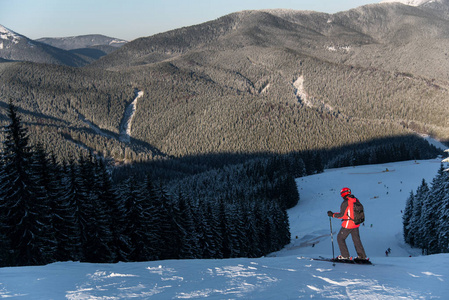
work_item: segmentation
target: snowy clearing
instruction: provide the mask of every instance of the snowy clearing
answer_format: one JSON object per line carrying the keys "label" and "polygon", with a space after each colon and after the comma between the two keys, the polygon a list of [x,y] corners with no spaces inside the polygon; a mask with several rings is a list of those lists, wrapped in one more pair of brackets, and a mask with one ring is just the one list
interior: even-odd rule
{"label": "snowy clearing", "polygon": [[136,90],[135,93],[135,97],[133,101],[126,107],[122,122],[121,122],[120,126],[120,130],[119,139],[120,141],[129,143],[130,142],[132,123],[136,109],[137,102],[139,98],[143,96],[143,91]]}

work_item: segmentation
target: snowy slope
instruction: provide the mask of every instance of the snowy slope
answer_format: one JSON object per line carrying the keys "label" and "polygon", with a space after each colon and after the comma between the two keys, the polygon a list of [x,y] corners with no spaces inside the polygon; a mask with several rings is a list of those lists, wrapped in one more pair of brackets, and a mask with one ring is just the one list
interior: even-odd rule
{"label": "snowy slope", "polygon": [[437,0],[384,0],[380,2],[383,3],[392,3],[396,2],[401,3],[407,5],[414,6],[418,6],[422,5],[426,3],[435,2],[441,2]]}
{"label": "snowy slope", "polygon": [[[51,264],[46,266],[7,268],[0,269],[0,298],[29,299],[247,299],[296,299],[300,298],[363,299],[447,299],[449,294],[449,254],[419,256],[419,252],[403,244],[401,229],[401,211],[411,190],[415,191],[423,178],[430,182],[436,174],[440,159],[421,161],[414,161],[328,170],[321,174],[297,179],[301,197],[300,203],[289,211],[292,236],[292,243],[283,250],[263,258],[251,259],[203,260],[174,260],[136,263],[92,264],[73,262]],[[348,265],[308,260],[308,257],[332,256],[328,210],[338,211],[341,200],[338,192],[344,186],[349,186],[365,206],[367,222],[361,229],[361,237],[368,255],[376,265]],[[339,220],[333,219],[334,232],[339,231]],[[386,258],[384,252],[390,246],[392,250],[391,255]],[[349,238],[348,244],[350,252],[354,255],[352,243]],[[339,253],[336,243],[334,252]]]}

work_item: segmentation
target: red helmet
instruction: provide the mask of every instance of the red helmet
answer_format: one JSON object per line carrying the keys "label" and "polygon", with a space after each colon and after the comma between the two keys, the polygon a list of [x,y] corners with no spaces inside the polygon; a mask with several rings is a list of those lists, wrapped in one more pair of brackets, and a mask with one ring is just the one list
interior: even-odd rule
{"label": "red helmet", "polygon": [[349,188],[345,187],[341,189],[340,193],[341,197],[346,197],[344,196],[349,195],[351,194],[351,190]]}

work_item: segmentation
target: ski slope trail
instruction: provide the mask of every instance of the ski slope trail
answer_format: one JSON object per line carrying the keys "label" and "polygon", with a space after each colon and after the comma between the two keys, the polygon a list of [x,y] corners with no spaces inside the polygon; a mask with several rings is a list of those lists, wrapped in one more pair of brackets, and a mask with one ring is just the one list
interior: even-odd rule
{"label": "ski slope trail", "polygon": [[[0,268],[0,298],[29,299],[298,299],[306,298],[329,299],[447,299],[449,292],[449,254],[421,256],[420,251],[410,248],[402,242],[402,211],[410,191],[415,191],[424,177],[430,184],[440,165],[440,159],[412,161],[327,170],[323,173],[296,179],[301,199],[297,206],[289,210],[292,239],[290,244],[280,251],[261,258],[246,258],[215,260],[173,260],[131,263],[105,264],[94,264],[74,262],[61,262],[44,266],[5,268]],[[311,257],[332,257],[328,210],[338,211],[341,203],[340,189],[347,185],[364,205],[366,213],[366,224],[360,227],[361,238],[367,254],[376,265],[349,265],[310,260]],[[331,219],[335,233],[339,230],[339,220]],[[346,241],[351,254],[355,255],[351,238]],[[391,256],[385,257],[386,248],[391,248]],[[339,254],[338,247],[335,243],[335,254]]]}
{"label": "ski slope trail", "polygon": [[132,124],[132,120],[133,120],[136,109],[138,99],[142,97],[144,93],[142,92],[144,91],[135,90],[135,97],[133,101],[129,104],[127,106],[125,109],[124,115],[122,121],[120,125],[119,137],[119,141],[127,143],[130,143]]}

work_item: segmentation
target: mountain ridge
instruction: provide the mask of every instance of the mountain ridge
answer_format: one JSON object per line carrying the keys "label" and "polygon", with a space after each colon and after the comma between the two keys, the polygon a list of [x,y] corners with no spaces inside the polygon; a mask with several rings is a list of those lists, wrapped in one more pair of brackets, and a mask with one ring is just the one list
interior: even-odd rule
{"label": "mountain ridge", "polygon": [[[337,147],[386,137],[407,135],[412,131],[429,134],[440,139],[449,140],[446,101],[449,97],[449,62],[447,55],[449,21],[426,8],[393,3],[368,5],[333,14],[306,11],[278,10],[245,11],[233,13],[208,22],[137,39],[83,68],[38,67],[32,64],[4,64],[0,69],[5,84],[0,90],[2,97],[25,98],[21,105],[37,108],[70,124],[64,137],[83,140],[86,145],[116,159],[125,157],[151,160],[161,152],[165,158],[218,153],[281,153]],[[144,93],[135,110],[131,143],[125,145],[96,135],[71,112],[75,109],[98,128],[117,134],[125,107],[132,101],[136,88]],[[37,122],[31,115],[30,122]]]}
{"label": "mountain ridge", "polygon": [[0,58],[13,61],[30,61],[40,63],[61,64],[76,67],[83,66],[87,64],[85,60],[67,51],[30,39],[23,35],[17,33],[1,25],[0,26]]}
{"label": "mountain ridge", "polygon": [[85,35],[65,37],[56,37],[58,38],[46,37],[36,39],[36,41],[42,42],[61,49],[68,50],[72,50],[76,49],[93,47],[98,46],[111,46],[117,48],[121,47],[129,41],[127,41],[99,34],[88,34],[90,35]]}

